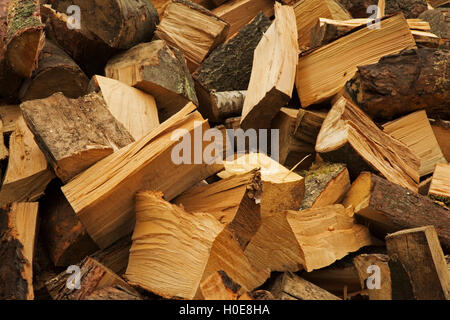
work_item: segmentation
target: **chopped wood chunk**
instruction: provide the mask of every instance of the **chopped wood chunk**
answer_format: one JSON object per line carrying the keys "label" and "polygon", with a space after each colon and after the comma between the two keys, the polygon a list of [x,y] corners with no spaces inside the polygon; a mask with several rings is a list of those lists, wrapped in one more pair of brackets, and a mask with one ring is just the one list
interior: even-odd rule
{"label": "chopped wood chunk", "polygon": [[241,286],[237,283],[232,280],[224,271],[221,270],[217,272],[212,274],[204,280],[202,282],[200,286],[202,295],[205,300],[238,300],[242,294],[246,293],[246,289]]}
{"label": "chopped wood chunk", "polygon": [[450,207],[450,164],[443,164],[441,163],[436,165],[428,193],[432,198],[445,203],[446,205]]}
{"label": "chopped wood chunk", "polygon": [[389,256],[382,254],[362,254],[357,256],[352,260],[358,272],[362,289],[366,289],[370,300],[392,300],[392,293],[390,269],[388,264],[389,260]]}

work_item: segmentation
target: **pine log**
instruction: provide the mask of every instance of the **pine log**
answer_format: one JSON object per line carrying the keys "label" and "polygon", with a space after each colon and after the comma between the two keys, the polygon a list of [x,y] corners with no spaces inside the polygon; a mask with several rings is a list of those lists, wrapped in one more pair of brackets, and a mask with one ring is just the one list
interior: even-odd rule
{"label": "pine log", "polygon": [[225,41],[229,28],[229,24],[216,16],[210,11],[199,5],[187,0],[172,0],[165,9],[160,22],[154,35],[159,39],[165,40],[170,46],[177,48],[181,51],[186,58],[188,67],[191,72],[195,71],[210,52]]}
{"label": "pine log", "polygon": [[[289,168],[295,167],[298,169],[303,169],[307,168],[311,165],[315,155],[315,144],[314,144],[298,139],[294,132],[298,117],[298,115],[302,110],[287,108],[283,107],[273,119],[271,125],[271,130],[278,129],[279,131],[279,135],[278,146],[273,146],[279,148],[279,163]],[[303,160],[303,162],[298,163]]]}
{"label": "pine log", "polygon": [[445,163],[445,164],[440,163],[436,165],[428,193],[430,197],[434,199],[444,203],[450,208],[450,164]]}
{"label": "pine log", "polygon": [[27,126],[23,118],[21,117],[16,123],[16,128],[10,137],[9,145],[10,153],[7,170],[0,191],[0,205],[9,204],[13,202],[34,201],[42,196],[47,185],[54,177],[52,170],[48,166],[47,161],[45,157],[34,140],[34,136]]}
{"label": "pine log", "polygon": [[350,101],[341,96],[335,103],[324,121],[317,139],[316,150],[325,161],[346,163],[352,180],[356,178],[361,171],[373,169],[381,174],[389,180],[417,192],[419,180],[419,171],[420,161],[411,149],[382,131],[373,123],[369,117]]}
{"label": "pine log", "polygon": [[0,118],[2,122],[3,126],[2,130],[4,134],[9,134],[13,132],[16,128],[16,122],[20,119],[22,118],[21,110],[19,105],[0,105]]}
{"label": "pine log", "polygon": [[444,119],[450,119],[450,112],[447,104],[450,99],[450,79],[448,73],[448,63],[450,55],[450,51],[424,48],[413,50],[407,50],[400,53],[382,58],[378,63],[366,65],[358,67],[358,71],[353,78],[348,81],[346,88],[357,104],[373,118],[391,119],[424,108],[429,116],[439,115]]}
{"label": "pine log", "polygon": [[34,69],[37,67],[39,55],[45,43],[44,26],[41,21],[41,19],[38,0],[10,0],[8,9],[7,28],[5,43],[7,47],[5,56],[8,64],[16,74],[24,78],[30,78]]}
{"label": "pine log", "polygon": [[94,93],[75,99],[66,98],[62,93],[57,93],[45,99],[27,101],[21,104],[21,108],[24,118],[35,137],[37,143],[54,169],[57,176],[66,182],[99,160],[134,141],[132,137],[119,121],[115,119],[109,111],[102,97]]}
{"label": "pine log", "polygon": [[[179,50],[175,48],[169,48],[164,41],[159,40],[148,43],[143,43],[136,46],[122,54],[116,56],[109,61],[105,69],[106,76],[123,82],[128,85],[138,88],[152,95],[156,100],[161,122],[166,120],[180,110],[191,100],[196,106],[198,104],[193,81],[186,66],[186,62]],[[167,78],[166,74],[172,74],[173,76]]]}
{"label": "pine log", "polygon": [[65,52],[56,45],[47,39],[43,50],[41,51],[37,69],[33,73],[32,77],[24,82],[21,88],[19,97],[22,101],[46,98],[57,92],[62,92],[67,98],[77,98],[85,94],[88,86],[89,80],[82,70],[79,67]]}
{"label": "pine log", "polygon": [[87,300],[91,294],[95,295],[97,291],[105,288],[118,286],[125,290],[130,294],[136,297],[140,297],[139,293],[113,272],[94,259],[88,257],[78,264],[80,271],[80,285],[79,289],[70,289],[66,284],[76,285],[76,274],[74,273],[63,272],[56,277],[50,280],[45,284],[53,300]]}
{"label": "pine log", "polygon": [[341,202],[344,196],[350,187],[350,180],[348,171],[345,164],[333,163],[315,163],[309,170],[304,173],[305,179],[305,197],[301,207],[302,210],[312,208],[325,207],[325,206]]}
{"label": "pine log", "polygon": [[227,41],[235,36],[238,32],[261,12],[268,18],[272,17],[274,13],[274,0],[231,0],[211,11],[216,16],[227,22],[230,26],[227,37]]}
{"label": "pine log", "polygon": [[60,267],[64,267],[77,264],[86,256],[95,252],[98,248],[87,233],[85,228],[81,223],[60,189],[60,183],[56,182],[50,185],[40,203],[41,227],[43,239],[45,243],[49,256],[54,265]]}
{"label": "pine log", "polygon": [[64,0],[60,1],[57,0],[53,2],[53,8],[60,12],[66,12],[68,5],[77,5],[81,10],[81,24],[91,33],[108,45],[113,48],[128,49],[142,42],[147,42],[151,40],[159,20],[157,11],[150,0],[112,0],[105,2],[101,1],[76,0],[68,2]]}
{"label": "pine log", "polygon": [[[246,91],[242,90],[233,91],[211,92],[211,109],[213,110],[213,114],[218,114],[217,119],[225,119],[241,115],[246,93]],[[211,121],[215,118],[208,117]],[[214,112],[215,109],[218,112]]]}
{"label": "pine log", "polygon": [[[101,248],[105,248],[124,236],[132,232],[134,223],[134,199],[136,191],[144,189],[164,191],[167,200],[171,200],[198,182],[221,170],[224,166],[214,163],[208,164],[201,161],[194,163],[191,158],[184,163],[176,164],[181,147],[191,147],[190,137],[194,132],[209,129],[207,122],[196,112],[191,113],[196,107],[189,104],[178,113],[139,140],[120,150],[94,165],[65,185],[62,189],[67,199],[93,239]],[[196,146],[202,151],[209,144],[205,142]]]}
{"label": "pine log", "polygon": [[256,168],[261,168],[261,173],[262,191],[259,196],[261,209],[261,216],[267,216],[283,210],[299,210],[305,193],[304,184],[304,178],[296,173],[289,170],[281,165],[276,161],[264,154],[260,153],[252,153],[243,155],[234,160],[223,161],[225,170],[218,173],[218,176],[224,179],[232,176],[241,174],[252,171]]}
{"label": "pine log", "polygon": [[240,296],[244,294],[247,290],[237,283],[226,274],[223,270],[219,270],[208,277],[201,282],[200,287],[202,295],[205,300],[238,300]]}
{"label": "pine log", "polygon": [[440,246],[436,231],[433,226],[426,226],[424,227],[404,230],[391,234],[386,237],[386,244],[388,253],[390,258],[389,265],[391,271],[392,287],[392,298],[395,300],[399,299],[404,300],[450,300],[450,276],[441,246]]}
{"label": "pine log", "polygon": [[[311,105],[329,100],[344,87],[346,82],[354,76],[359,66],[377,62],[380,58],[386,55],[397,53],[406,48],[415,47],[415,43],[407,22],[403,15],[399,14],[381,20],[379,29],[375,28],[371,29],[364,25],[357,30],[345,36],[306,55],[300,57],[297,67],[296,86],[302,107],[306,108]],[[338,59],[332,63],[333,59]]]}
{"label": "pine log", "polygon": [[251,128],[257,129],[270,127],[270,121],[274,118],[277,113],[291,98],[294,84],[295,73],[295,69],[298,59],[298,55],[297,32],[295,24],[295,16],[292,7],[275,3],[275,20],[265,33],[255,50],[252,70],[249,84],[242,112],[240,127],[245,130]]}
{"label": "pine log", "polygon": [[41,5],[41,13],[46,26],[46,34],[47,38],[51,39],[67,52],[86,74],[89,78],[96,74],[103,74],[105,65],[114,53],[118,52],[118,49],[112,48],[87,29],[84,23],[80,24],[81,29],[69,29],[68,24],[69,17],[64,12],[58,12],[47,5]]}
{"label": "pine log", "polygon": [[159,125],[158,111],[155,100],[152,96],[142,91],[129,86],[119,81],[112,79],[96,75],[91,80],[89,87],[90,92],[94,91],[100,93],[105,101],[108,108],[112,115],[125,127],[135,140],[137,140]]}
{"label": "pine log", "polygon": [[[225,92],[240,90],[247,90],[251,74],[254,56],[254,50],[269,27],[271,22],[264,14],[260,13],[248,24],[241,29],[237,35],[214,50],[203,62],[199,68],[193,75],[200,104],[199,109],[201,113],[211,121],[217,122],[226,118],[241,114],[245,95],[233,94],[233,108],[227,108],[221,107],[225,104],[221,100],[230,96]],[[225,109],[231,109],[228,113]]]}
{"label": "pine log", "polygon": [[196,186],[188,190],[173,200],[174,203],[182,207],[188,212],[206,212],[210,214],[223,224],[235,235],[241,247],[244,249],[252,237],[259,228],[261,220],[261,208],[260,203],[262,187],[261,176],[260,170],[255,169],[250,172],[232,176],[214,183],[206,185]]}
{"label": "pine log", "polygon": [[[353,260],[354,265],[358,272],[361,283],[361,288],[366,290],[370,300],[392,300],[392,293],[390,269],[388,264],[389,258],[386,254],[362,254],[355,257]],[[370,281],[372,288],[367,287],[368,281]],[[379,287],[376,287],[377,283],[377,277],[379,277]],[[376,270],[373,266],[379,267],[379,274]],[[372,276],[376,278],[373,280],[367,278]]]}
{"label": "pine log", "polygon": [[[387,15],[395,13],[401,11],[408,18],[417,18],[423,11],[427,10],[427,0],[385,0],[385,14]],[[366,18],[374,12],[367,13],[367,8],[371,5],[377,5],[379,0],[338,0],[350,13],[354,18]]]}
{"label": "pine log", "polygon": [[447,162],[440,148],[432,129],[425,110],[421,110],[390,122],[383,125],[383,131],[408,146],[411,150],[420,160],[420,166],[419,173],[421,177],[433,172],[436,164],[441,163],[447,163]]}
{"label": "pine log", "polygon": [[296,2],[293,6],[296,18],[299,48],[302,50],[309,48],[310,44],[310,34],[311,30],[314,26],[319,18],[326,18],[340,20],[346,20],[352,18],[345,8],[336,0],[301,0]]}
{"label": "pine log", "polygon": [[263,218],[261,226],[246,248],[245,253],[256,269],[268,268],[272,271],[290,271],[295,272],[303,268],[309,271],[326,267],[349,253],[372,243],[368,230],[363,226],[355,223],[353,215],[353,209],[350,207],[346,209],[341,204],[299,211],[283,211]]}
{"label": "pine log", "polygon": [[450,134],[450,121],[439,120],[441,119],[436,120],[430,119],[430,123],[431,123],[434,134],[443,153],[447,161],[450,161],[450,140],[447,138]]}
{"label": "pine log", "polygon": [[2,285],[0,287],[0,299],[15,300],[33,300],[34,296],[33,285],[33,259],[37,216],[38,212],[38,203],[30,202],[23,202],[21,203],[13,203],[9,209],[10,210],[0,209],[0,254],[2,258],[0,260],[0,281]]}
{"label": "pine log", "polygon": [[276,299],[283,300],[342,300],[334,295],[306,280],[290,272],[285,272],[276,277],[274,281],[270,286],[269,291],[273,294]]}
{"label": "pine log", "polygon": [[363,220],[369,222],[369,226],[372,231],[382,236],[390,232],[398,231],[402,229],[419,227],[429,225],[435,226],[436,230],[443,245],[448,248],[450,244],[450,211],[435,203],[427,197],[414,193],[407,189],[368,172],[363,172],[353,183],[345,197],[343,203],[346,206],[352,205],[355,209],[355,214],[363,218]]}

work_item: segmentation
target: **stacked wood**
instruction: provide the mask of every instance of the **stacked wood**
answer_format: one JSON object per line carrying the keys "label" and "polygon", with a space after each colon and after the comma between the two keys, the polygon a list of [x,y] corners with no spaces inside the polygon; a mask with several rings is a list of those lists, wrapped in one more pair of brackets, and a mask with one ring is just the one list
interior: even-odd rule
{"label": "stacked wood", "polygon": [[433,172],[436,164],[441,163],[447,163],[447,162],[443,154],[435,137],[427,116],[426,112],[422,110],[423,111],[418,111],[383,125],[383,130],[396,139],[402,142],[411,149],[414,154],[420,159],[420,167],[419,172],[420,176],[424,176]]}
{"label": "stacked wood", "polygon": [[193,163],[192,159],[188,159],[188,163],[177,164],[172,161],[172,150],[180,144],[179,139],[189,139],[189,148],[191,144],[190,138],[195,128],[204,130],[209,127],[198,112],[194,112],[195,106],[189,104],[181,111],[134,143],[117,151],[89,168],[66,184],[62,189],[67,199],[94,241],[102,248],[106,247],[127,234],[131,233],[134,223],[134,194],[141,189],[153,189],[163,191],[167,200],[171,200],[198,182],[220,170],[223,165],[217,164]]}
{"label": "stacked wood", "polygon": [[329,161],[346,163],[351,177],[355,179],[364,168],[373,168],[389,180],[416,192],[418,187],[420,162],[418,157],[406,146],[379,129],[364,112],[346,98],[342,97],[335,103],[324,121],[316,142],[316,152],[320,153],[322,158]]}
{"label": "stacked wood", "polygon": [[370,116],[374,118],[390,119],[416,110],[425,109],[429,116],[440,116],[444,119],[450,119],[448,104],[450,97],[450,82],[447,74],[449,55],[449,50],[439,50],[427,48],[422,48],[415,50],[407,50],[398,54],[384,57],[377,63],[358,67],[358,71],[353,78],[345,85],[356,103]]}
{"label": "stacked wood", "polygon": [[225,21],[230,25],[227,37],[227,40],[235,36],[236,33],[240,31],[242,27],[249,23],[259,12],[263,12],[264,15],[269,18],[273,16],[274,12],[274,0],[261,0],[257,1],[251,0],[230,0],[220,6],[212,11],[213,14]]}
{"label": "stacked wood", "polygon": [[446,205],[450,207],[450,164],[443,164],[441,163],[436,165],[431,182],[428,193],[432,198],[442,202],[446,204]]}
{"label": "stacked wood", "polygon": [[187,0],[172,0],[166,7],[156,31],[155,36],[160,39],[165,40],[169,45],[177,48],[183,53],[186,58],[190,72],[194,72],[210,52],[219,45],[225,41],[229,28],[229,24],[212,13],[203,7]]}
{"label": "stacked wood", "polygon": [[326,18],[340,20],[346,20],[352,18],[348,11],[336,0],[301,0],[294,3],[293,6],[296,18],[298,37],[298,44],[301,50],[304,50],[310,47],[310,34],[311,30],[316,23],[317,19],[322,18]]}
{"label": "stacked wood", "polygon": [[[190,101],[198,105],[194,84],[186,65],[186,61],[179,50],[175,48],[170,48],[163,40],[137,45],[124,53],[116,56],[109,61],[105,69],[106,76],[120,81],[126,84],[137,88],[152,95],[155,99],[158,107],[161,121],[164,121],[179,111]],[[165,77],[166,72],[174,73],[174,76],[169,78]]]}
{"label": "stacked wood", "polygon": [[38,63],[38,67],[34,72],[31,79],[25,81],[21,88],[20,97],[21,101],[46,98],[57,92],[62,92],[66,97],[73,98],[77,98],[85,94],[89,80],[82,70],[79,67],[65,52],[56,45],[47,39],[43,50],[41,51]]}
{"label": "stacked wood", "polygon": [[35,242],[35,237],[38,208],[38,203],[32,202],[18,202],[14,203],[6,210],[2,208],[0,212],[0,253],[2,257],[0,261],[0,279],[2,284],[0,288],[0,299],[17,300],[33,300],[34,296],[33,285],[33,257]]}
{"label": "stacked wood", "polygon": [[285,210],[299,210],[305,193],[304,178],[296,173],[289,170],[271,158],[264,154],[258,153],[252,153],[239,156],[234,160],[223,161],[225,170],[217,174],[223,179],[249,172],[257,168],[261,168],[261,190],[256,198],[260,203],[262,216],[267,216]]}
{"label": "stacked wood", "polygon": [[[415,47],[415,42],[405,18],[400,14],[381,20],[379,29],[375,28],[371,29],[363,26],[358,30],[316,50],[307,55],[300,57],[297,67],[296,86],[302,107],[305,107],[328,100],[337,93],[344,87],[346,82],[352,78],[358,70],[358,66],[375,63],[383,56],[390,54],[398,53],[406,48]],[[339,57],[339,61],[330,64],[329,61],[335,57]],[[366,54],[359,54],[355,52],[355,47],[358,52],[363,52]]]}
{"label": "stacked wood", "polygon": [[271,286],[270,290],[276,299],[285,300],[342,300],[334,295],[321,288],[290,272],[286,272],[276,277],[274,282]]}
{"label": "stacked wood", "polygon": [[[147,191],[138,193],[136,204],[136,225],[133,235],[133,244],[130,250],[130,259],[125,276],[129,282],[166,298],[179,298],[192,299],[197,296],[201,281],[218,271],[223,270],[239,283],[250,289],[262,284],[269,275],[265,272],[254,272],[248,262],[245,269],[245,255],[239,257],[238,252],[232,245],[227,232],[222,232],[224,225],[211,215],[203,212],[189,213],[177,206],[173,205],[162,199],[162,194]],[[223,259],[229,256],[234,257],[234,260]]]}
{"label": "stacked wood", "polygon": [[391,278],[389,266],[389,256],[382,254],[361,254],[354,258],[353,262],[358,272],[359,277],[361,281],[361,288],[366,289],[370,300],[392,300],[392,293]]}
{"label": "stacked wood", "polygon": [[92,78],[89,87],[89,91],[93,91],[101,94],[111,114],[125,127],[135,140],[138,140],[151,130],[155,128],[159,125],[158,111],[154,97],[142,91],[129,86],[119,81],[97,75]]}
{"label": "stacked wood", "polygon": [[75,99],[66,98],[62,93],[56,93],[45,99],[32,100],[22,103],[21,109],[28,126],[34,135],[36,142],[54,169],[57,176],[66,182],[93,164],[117,150],[131,143],[134,139],[121,123],[116,120],[109,111],[102,97],[94,93]]}
{"label": "stacked wood", "polygon": [[435,226],[437,233],[442,244],[447,248],[450,243],[450,210],[447,209],[435,203],[429,198],[410,191],[410,190],[386,180],[374,174],[367,172],[363,172],[353,183],[343,201],[344,206],[352,205],[355,209],[357,215],[370,222],[369,227],[380,235],[384,235],[389,232],[393,232],[408,228],[412,228],[430,225]]}
{"label": "stacked wood", "polygon": [[372,243],[368,230],[364,226],[355,224],[352,207],[346,208],[338,204],[319,208],[314,208],[301,211],[283,211],[263,218],[259,230],[252,238],[245,251],[251,263],[257,268],[269,267],[271,271],[290,271],[294,272],[303,269],[310,271],[328,266],[349,253]]}
{"label": "stacked wood", "polygon": [[343,199],[344,196],[350,187],[350,180],[348,171],[344,164],[334,163],[318,163],[312,165],[310,169],[304,173],[305,179],[305,197],[301,209],[324,207],[331,204],[340,203]]}
{"label": "stacked wood", "polygon": [[240,115],[242,111],[243,103],[245,96],[240,90],[247,90],[251,74],[254,56],[253,52],[271,23],[270,21],[264,14],[260,13],[248,24],[242,28],[236,36],[226,43],[221,45],[210,54],[203,62],[197,71],[193,74],[199,99],[199,109],[201,113],[211,121],[218,122],[230,117]]}
{"label": "stacked wood", "polygon": [[106,294],[105,290],[111,294],[109,287],[112,287],[120,291],[124,291],[127,295],[126,300],[130,299],[129,295],[135,297],[140,300],[140,294],[121,278],[94,259],[88,257],[77,265],[79,269],[79,275],[75,269],[70,272],[63,272],[56,277],[50,280],[46,284],[47,288],[53,300],[83,300],[98,299],[98,296],[102,296]]}
{"label": "stacked wood", "polygon": [[392,291],[392,298],[404,300],[450,300],[450,274],[434,227],[430,226],[424,227],[404,230],[391,234],[386,237],[386,244],[389,256],[390,256],[389,265],[391,271]]}
{"label": "stacked wood", "polygon": [[44,192],[47,185],[54,176],[53,172],[48,166],[46,158],[34,140],[34,136],[27,126],[23,118],[21,116],[15,124],[16,128],[10,137],[9,146],[10,155],[8,161],[8,165],[7,169],[0,192],[0,204],[3,205],[15,202],[34,201],[38,199]]}
{"label": "stacked wood", "polygon": [[270,128],[270,122],[276,114],[291,98],[294,84],[295,70],[298,55],[297,32],[295,24],[295,16],[292,7],[275,3],[275,20],[266,32],[256,48],[254,54],[253,67],[247,92],[243,107],[240,125],[242,129],[255,128]]}

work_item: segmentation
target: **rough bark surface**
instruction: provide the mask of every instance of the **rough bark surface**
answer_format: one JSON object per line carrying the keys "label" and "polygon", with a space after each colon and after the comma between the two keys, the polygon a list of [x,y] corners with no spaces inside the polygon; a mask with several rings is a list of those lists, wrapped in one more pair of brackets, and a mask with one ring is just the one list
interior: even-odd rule
{"label": "rough bark surface", "polygon": [[431,28],[431,32],[442,38],[450,39],[450,8],[437,8],[433,10],[428,10],[422,13],[419,18],[429,22]]}
{"label": "rough bark surface", "polygon": [[[391,14],[399,11],[403,12],[406,18],[416,18],[423,12],[427,10],[427,4],[426,0],[385,0],[385,14]],[[349,11],[353,18],[368,18],[373,13],[367,13],[367,8],[371,5],[377,5],[378,0],[339,0],[340,3]]]}
{"label": "rough bark surface", "polygon": [[372,118],[391,119],[424,108],[429,116],[437,116],[446,119],[450,119],[450,109],[448,105],[450,98],[450,51],[425,48],[415,50],[407,50],[395,55],[391,55],[381,58],[378,63],[364,66],[359,66],[356,74],[346,85],[348,91],[356,103]]}

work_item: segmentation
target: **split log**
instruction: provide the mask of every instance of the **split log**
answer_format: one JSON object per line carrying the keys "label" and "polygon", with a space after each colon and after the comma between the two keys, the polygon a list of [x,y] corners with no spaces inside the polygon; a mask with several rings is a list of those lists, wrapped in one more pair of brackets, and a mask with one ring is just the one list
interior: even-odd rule
{"label": "split log", "polygon": [[[314,51],[300,58],[297,65],[296,86],[302,107],[307,107],[330,99],[344,87],[346,82],[352,78],[358,70],[358,66],[375,63],[382,57],[389,54],[397,53],[406,48],[411,47],[415,47],[415,42],[405,18],[400,14],[381,20],[379,29],[371,29],[361,25],[360,29]],[[339,57],[339,61],[334,63],[330,63],[335,57]],[[338,63],[343,61],[347,63]]]}
{"label": "split log", "polygon": [[[283,107],[273,119],[271,125],[271,130],[278,129],[279,131],[279,139],[274,147],[279,149],[279,163],[289,168],[303,169],[307,168],[311,165],[315,155],[315,145],[297,138],[294,133],[298,115],[301,110],[286,108]],[[298,163],[303,160],[303,162]]]}
{"label": "split log", "polygon": [[[388,264],[389,258],[386,254],[362,254],[355,257],[353,260],[354,265],[358,272],[361,283],[361,288],[366,290],[370,300],[392,300],[392,293],[390,269]],[[368,281],[370,281],[370,288],[367,287]],[[376,277],[373,279],[367,279],[372,276]],[[380,268],[378,270],[374,267]],[[378,283],[380,287],[377,287]]]}
{"label": "split log", "polygon": [[33,73],[32,77],[24,82],[21,88],[19,97],[22,101],[46,98],[57,92],[62,92],[67,98],[77,98],[85,94],[88,86],[89,80],[82,70],[79,67],[65,52],[56,45],[47,39],[45,45],[40,55],[38,68]]}
{"label": "split log", "polygon": [[450,47],[450,40],[448,39],[442,39],[440,38],[436,35],[430,32],[426,32],[417,30],[411,30],[418,48],[422,48],[443,49],[449,49]]}
{"label": "split log", "polygon": [[86,74],[89,78],[96,74],[103,74],[105,65],[114,53],[118,52],[118,49],[112,48],[87,29],[84,23],[80,24],[81,29],[69,29],[68,22],[71,18],[63,12],[58,12],[47,5],[41,5],[41,13],[46,26],[46,34],[47,38],[51,39],[67,52]]}
{"label": "split log", "polygon": [[356,178],[361,171],[374,169],[393,182],[417,192],[419,180],[419,171],[420,161],[411,149],[382,131],[372,122],[370,118],[355,105],[342,96],[333,106],[323,123],[317,139],[316,150],[324,160],[328,161],[346,163],[352,180]]}
{"label": "split log", "polygon": [[[185,60],[179,50],[175,48],[169,48],[167,44],[160,40],[149,43],[143,43],[136,46],[122,54],[116,56],[109,61],[105,69],[106,76],[115,79],[142,90],[150,94],[155,98],[159,112],[161,121],[164,121],[180,110],[191,100],[196,106],[198,103],[194,87],[194,83],[187,68]],[[167,78],[168,73],[174,76]]]}
{"label": "split log", "polygon": [[60,189],[60,183],[54,182],[47,188],[45,196],[41,199],[40,204],[41,225],[42,235],[44,241],[50,258],[55,266],[61,267],[78,264],[85,256],[95,252],[98,248],[89,236],[85,228],[81,223]]}
{"label": "split log", "polygon": [[439,120],[441,119],[436,120],[430,119],[430,123],[431,123],[434,134],[443,153],[447,161],[450,161],[450,140],[447,138],[450,134],[450,121]]}
{"label": "split log", "polygon": [[188,67],[191,72],[195,71],[210,52],[225,41],[230,25],[203,7],[187,0],[172,0],[165,9],[160,22],[155,32],[155,36],[160,39],[165,40],[170,46],[178,48],[186,58]]}
{"label": "split log", "polygon": [[286,272],[275,278],[274,283],[270,286],[269,291],[273,294],[276,299],[283,300],[342,300],[334,295],[306,280],[290,272]]}
{"label": "split log", "polygon": [[5,56],[8,64],[15,73],[21,77],[26,78],[30,78],[33,71],[37,66],[39,55],[45,43],[44,26],[41,21],[38,0],[10,0],[8,9],[7,28],[5,43],[7,47]]}
{"label": "split log", "polygon": [[242,155],[235,160],[223,161],[225,170],[217,174],[224,179],[235,175],[239,175],[253,170],[256,168],[261,168],[261,173],[262,191],[258,198],[260,198],[261,216],[266,216],[284,210],[298,210],[302,203],[305,191],[304,186],[304,178],[296,173],[289,170],[281,165],[276,161],[262,153],[251,153]]}
{"label": "split log", "polygon": [[9,134],[13,132],[16,128],[16,122],[23,117],[19,105],[0,105],[0,118],[3,125],[3,129],[2,130],[4,134]]}
{"label": "split log", "polygon": [[315,146],[317,138],[324,120],[326,118],[327,112],[319,111],[315,111],[300,109],[297,114],[297,117],[294,129],[294,136],[298,139],[306,142]]}
{"label": "split log", "polygon": [[[408,18],[417,18],[423,11],[427,10],[427,0],[385,0],[385,14],[387,15],[395,13],[401,11]],[[372,12],[368,13],[367,8],[371,5],[377,5],[379,0],[338,0],[350,13],[354,18],[367,18]]]}
{"label": "split log", "polygon": [[261,226],[246,248],[245,253],[255,268],[268,268],[272,271],[290,271],[295,272],[303,268],[309,271],[326,267],[349,253],[372,243],[368,230],[363,226],[355,223],[353,215],[353,208],[345,208],[339,204],[320,208],[316,208],[299,211],[283,211],[263,218]]}
{"label": "split log", "polygon": [[[56,277],[46,282],[46,286],[53,300],[86,300],[91,295],[105,288],[118,286],[125,290],[130,294],[136,297],[140,297],[139,293],[113,272],[94,259],[87,257],[77,266],[80,268],[79,281],[79,289],[76,289],[77,275],[72,270],[72,273],[64,271]],[[71,286],[75,287],[72,289],[69,287]]]}
{"label": "split log", "polygon": [[447,163],[447,162],[440,148],[432,129],[426,113],[423,109],[383,125],[383,130],[391,136],[408,146],[411,150],[420,160],[420,167],[419,172],[420,176],[424,176],[433,172],[436,164],[441,163]]}
{"label": "split log", "polygon": [[340,20],[346,20],[352,18],[348,11],[336,0],[302,0],[293,4],[296,19],[299,49],[304,50],[310,47],[310,34],[311,30],[314,26],[319,18],[326,18]]}
{"label": "split log", "polygon": [[33,258],[35,243],[36,224],[38,211],[38,203],[29,202],[13,203],[8,210],[0,209],[0,254],[2,258],[0,261],[0,281],[2,284],[0,287],[0,298],[11,300],[33,300],[34,296],[33,285]]}
{"label": "split log", "polygon": [[[160,17],[162,16],[166,7],[171,1],[172,0],[151,0],[152,3],[155,7]],[[209,10],[211,10],[216,6],[213,2],[212,0],[192,0],[192,2],[196,3],[204,7]]]}
{"label": "split log", "polygon": [[343,204],[346,206],[352,205],[355,209],[355,213],[369,223],[369,227],[374,233],[383,236],[387,233],[398,231],[402,229],[419,227],[429,225],[434,225],[441,241],[444,246],[450,247],[450,211],[435,203],[427,197],[414,193],[407,189],[368,172],[363,172],[354,182],[344,199]]}
{"label": "split log", "polygon": [[97,251],[90,255],[90,257],[96,260],[109,269],[120,276],[124,274],[126,270],[128,264],[129,256],[129,251],[132,243],[130,234],[120,239],[110,246],[105,249]]}
{"label": "split log", "polygon": [[173,200],[174,203],[182,207],[188,212],[206,212],[210,214],[227,227],[236,237],[243,250],[259,227],[261,220],[261,211],[260,202],[262,189],[261,176],[260,170],[255,169],[250,172],[232,176],[211,184],[198,186],[191,188]]}
{"label": "split log", "polygon": [[295,67],[297,64],[298,56],[297,32],[295,22],[295,16],[292,7],[275,3],[275,20],[266,32],[258,44],[255,50],[252,70],[249,84],[242,112],[240,127],[245,130],[249,128],[257,129],[270,127],[270,122],[278,112],[291,98],[294,84],[295,72]]}
{"label": "split log", "polygon": [[24,118],[35,137],[37,143],[54,169],[57,176],[66,182],[96,162],[134,141],[132,137],[119,121],[115,119],[109,111],[102,97],[94,93],[75,99],[66,98],[62,93],[57,93],[45,99],[27,101],[21,104],[21,108]]}
{"label": "split log", "polygon": [[100,2],[81,0],[76,0],[68,2],[63,0],[61,1],[53,1],[53,7],[60,12],[66,12],[68,5],[77,5],[81,10],[81,23],[90,33],[95,34],[96,38],[101,40],[112,48],[128,49],[142,42],[147,42],[151,40],[159,20],[157,11],[150,0],[112,0],[107,2],[107,5]]}
{"label": "split log", "polygon": [[445,203],[450,209],[450,164],[443,164],[441,163],[436,165],[428,193],[430,197],[436,200]]}
{"label": "split log", "polygon": [[[260,13],[248,24],[241,29],[238,34],[226,43],[221,45],[213,51],[203,62],[199,68],[193,75],[200,104],[199,109],[201,113],[211,121],[217,122],[226,118],[241,114],[243,102],[246,96],[235,90],[247,90],[251,74],[254,56],[254,50],[269,27],[271,22],[264,14]],[[224,106],[223,98],[228,99],[233,99],[227,104],[232,104],[232,108]],[[230,91],[234,93],[226,93]]]}
{"label": "split log", "polygon": [[450,99],[450,81],[447,73],[450,51],[425,48],[414,50],[407,50],[400,53],[381,58],[378,63],[366,65],[358,67],[358,71],[353,78],[349,80],[346,86],[347,90],[358,105],[372,118],[389,119],[421,109],[426,109],[428,116],[438,115],[445,119],[450,119],[450,112],[447,104]]}
{"label": "split log", "polygon": [[41,195],[42,196],[47,185],[54,177],[52,170],[48,166],[46,158],[34,140],[34,136],[27,126],[23,118],[21,117],[16,123],[16,130],[11,134],[9,143],[10,153],[7,170],[0,191],[0,205],[9,204],[13,202],[36,201]]}
{"label": "split log", "polygon": [[[178,152],[184,148],[191,148],[191,138],[196,127],[196,132],[210,128],[197,111],[192,113],[196,107],[189,103],[184,109],[139,140],[120,150],[94,165],[76,177],[62,188],[63,192],[90,235],[100,248],[105,248],[124,236],[132,232],[134,223],[134,199],[136,191],[144,189],[164,191],[167,200],[171,200],[198,182],[221,170],[223,166],[219,164],[207,164],[201,161],[192,161],[191,157],[182,159]],[[208,144],[204,142],[196,146],[202,151]],[[182,154],[186,155],[187,150]]]}
{"label": "split log", "polygon": [[206,300],[239,300],[240,296],[246,293],[247,290],[237,283],[232,280],[223,270],[217,272],[212,274],[201,282],[200,286],[202,297]]}
{"label": "split log", "polygon": [[142,91],[129,86],[119,81],[97,75],[92,78],[88,88],[90,92],[94,91],[101,94],[111,114],[125,127],[135,140],[137,140],[159,125],[158,112],[155,100],[152,96]]}
{"label": "split log", "polygon": [[392,298],[395,300],[399,299],[404,300],[450,300],[450,274],[448,270],[446,261],[435,230],[433,226],[426,226],[424,227],[404,230],[391,234],[386,237],[386,244],[388,253],[390,257],[389,266],[391,271],[392,287]]}
{"label": "split log", "polygon": [[227,41],[235,36],[238,32],[261,12],[268,18],[272,17],[274,13],[274,0],[260,0],[256,1],[252,0],[231,0],[211,11],[213,14],[225,21],[230,25],[227,37]]}
{"label": "split log", "polygon": [[344,196],[350,187],[350,180],[348,171],[345,164],[333,163],[316,163],[309,170],[305,172],[305,197],[301,207],[302,210],[310,208],[314,208],[323,207],[337,203],[339,203],[343,200]]}

